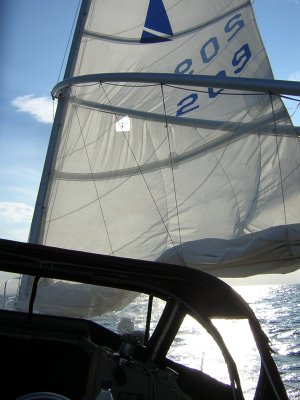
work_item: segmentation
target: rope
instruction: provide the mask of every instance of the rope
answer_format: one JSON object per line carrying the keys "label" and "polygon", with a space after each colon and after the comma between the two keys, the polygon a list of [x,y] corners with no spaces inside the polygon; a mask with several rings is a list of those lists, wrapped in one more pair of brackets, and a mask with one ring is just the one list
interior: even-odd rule
{"label": "rope", "polygon": [[73,36],[73,34],[78,17],[79,12],[80,8],[81,0],[79,0],[78,3],[75,15],[73,21],[70,33],[68,39],[64,54],[61,64],[57,80],[57,84],[59,82],[62,71],[67,55],[70,45],[71,40]]}
{"label": "rope", "polygon": [[281,193],[283,204],[283,208],[284,218],[286,230],[286,234],[288,245],[288,249],[291,257],[293,257],[293,254],[290,245],[290,241],[287,221],[286,208],[285,198],[283,186],[282,170],[281,165],[279,153],[279,145],[278,140],[277,129],[275,113],[272,95],[270,92],[269,96],[272,110],[272,114],[274,123],[274,128],[276,147],[276,152],[278,163],[279,170],[280,182]]}
{"label": "rope", "polygon": [[83,131],[80,122],[77,109],[77,107],[74,102],[73,104],[79,127],[81,136],[82,138],[84,147],[88,162],[89,167],[92,177],[92,179],[96,194],[101,214],[104,224],[106,232],[107,237],[111,251],[111,254],[114,255],[112,244],[109,233],[108,228],[103,210],[102,203],[101,205],[100,195],[96,184],[96,180],[95,180],[90,159],[88,152],[86,143],[83,135]]}
{"label": "rope", "polygon": [[[125,133],[122,128],[122,133],[128,147],[136,164],[140,174],[150,195],[150,196],[157,211],[160,219],[173,246],[176,252],[177,252],[176,248],[170,233],[157,204],[149,186],[142,170],[141,166],[140,166],[132,148],[127,137],[126,137]],[[100,83],[100,85],[108,102],[111,107],[112,105],[104,87],[102,83]],[[117,115],[113,113],[117,124],[119,121]]]}
{"label": "rope", "polygon": [[182,246],[182,241],[180,223],[178,204],[177,197],[176,183],[175,182],[174,167],[171,149],[170,137],[170,133],[167,116],[165,100],[164,92],[163,88],[163,84],[161,83],[162,100],[165,118],[165,126],[167,130],[167,135],[169,150],[169,156],[171,164],[172,180],[174,195],[176,211],[178,228],[179,238],[181,253],[181,258],[179,255],[176,248],[175,248],[177,255],[183,264],[184,265],[185,265],[184,256]]}

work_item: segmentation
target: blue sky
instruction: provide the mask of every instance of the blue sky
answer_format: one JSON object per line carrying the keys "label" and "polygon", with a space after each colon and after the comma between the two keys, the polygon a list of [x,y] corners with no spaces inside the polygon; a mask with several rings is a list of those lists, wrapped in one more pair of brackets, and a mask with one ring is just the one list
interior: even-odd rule
{"label": "blue sky", "polygon": [[[50,133],[53,113],[53,105],[49,94],[52,87],[59,79],[60,69],[79,0],[0,0],[0,47],[1,51],[0,72],[0,223],[0,237],[9,239],[26,241],[27,237]],[[299,22],[300,18],[300,0],[255,0],[254,6],[257,22],[269,56],[275,77],[279,79],[300,80]],[[294,117],[295,124],[300,126],[300,106]],[[296,110],[297,103],[292,103],[287,105],[291,114]]]}

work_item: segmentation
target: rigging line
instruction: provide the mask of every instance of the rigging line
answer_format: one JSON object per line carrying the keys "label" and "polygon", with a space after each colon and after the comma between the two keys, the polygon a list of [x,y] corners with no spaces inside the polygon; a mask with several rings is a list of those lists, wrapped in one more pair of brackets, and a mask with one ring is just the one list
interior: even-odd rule
{"label": "rigging line", "polygon": [[[245,92],[236,92],[232,93],[224,92],[219,92],[218,95],[237,96],[252,96],[257,95],[264,96],[268,93],[258,92],[252,91],[251,93]],[[194,92],[207,94],[210,93],[206,90],[204,90],[194,89],[193,86],[189,87],[190,88],[178,86],[170,84],[165,84],[166,87],[171,87],[169,88],[177,89],[185,91],[192,91]],[[279,97],[281,96],[279,95],[278,95]]]}
{"label": "rigging line", "polygon": [[295,110],[290,116],[292,118],[296,113],[300,105],[300,102],[299,102]]}
{"label": "rigging line", "polygon": [[[162,84],[156,83],[150,84],[136,85],[138,84],[133,85],[129,84],[121,84],[103,81],[102,83],[104,83],[109,86],[113,86],[129,88],[138,88],[153,87],[161,85]],[[254,91],[250,93],[246,92],[242,92],[237,92],[232,93],[224,92],[220,92],[219,95],[236,96],[251,96],[256,95],[260,96],[264,96],[268,93],[259,92]],[[164,86],[184,91],[192,91],[194,92],[207,94],[210,93],[206,90],[202,90],[193,88],[194,87],[188,87],[190,88],[169,84],[164,84]],[[89,85],[87,84],[75,84],[72,86],[81,87],[99,85],[100,81]],[[296,101],[300,101],[299,99],[292,98],[284,95],[276,94],[276,96]]]}
{"label": "rigging line", "polygon": [[[125,134],[123,130],[122,129],[122,133],[125,140],[134,160],[136,164],[140,174],[143,180],[157,211],[160,218],[165,228],[166,232],[169,237],[172,244],[176,252],[177,253],[175,245],[173,241],[170,233],[165,221],[164,220],[162,215],[157,204],[145,177],[141,167],[138,162],[138,161],[130,144],[128,139]],[[105,96],[110,106],[112,106],[112,105],[107,94],[105,89],[102,83],[99,84],[102,88]],[[115,112],[113,114],[117,123],[119,122],[118,118]]]}
{"label": "rigging line", "polygon": [[296,98],[285,95],[277,95],[275,96],[279,96],[279,97],[293,101],[300,102],[300,98]]}
{"label": "rigging line", "polygon": [[176,186],[175,179],[174,171],[174,167],[171,149],[170,136],[170,131],[168,123],[166,108],[164,93],[163,89],[163,85],[161,82],[161,89],[163,106],[165,117],[165,126],[167,131],[167,135],[169,150],[169,156],[171,165],[172,179],[173,187],[175,202],[178,229],[180,246],[181,254],[181,258],[180,258],[178,253],[179,260],[185,265],[185,263],[182,245],[182,240],[180,224],[180,220],[179,216]]}
{"label": "rigging line", "polygon": [[285,220],[286,235],[288,244],[288,250],[290,254],[291,257],[293,257],[293,253],[291,249],[290,242],[289,232],[287,224],[286,206],[283,186],[283,182],[281,165],[279,153],[279,147],[277,131],[276,120],[274,107],[272,94],[270,92],[269,94],[274,124],[275,139],[276,145],[276,152],[278,163],[280,179],[281,192],[283,203],[284,220]]}
{"label": "rigging line", "polygon": [[98,82],[94,82],[92,83],[88,83],[76,84],[72,85],[75,87],[79,87],[79,88],[83,87],[86,88],[84,87],[96,86],[98,89],[99,84]]}
{"label": "rigging line", "polygon": [[127,87],[132,88],[138,88],[142,87],[142,88],[146,87],[159,86],[159,83],[155,83],[151,84],[146,83],[142,85],[132,84],[133,85],[127,84],[121,84],[109,82],[102,82],[105,83],[109,86]]}
{"label": "rigging line", "polygon": [[71,39],[73,35],[74,30],[77,20],[80,8],[81,0],[79,0],[75,14],[70,32],[65,50],[63,58],[61,64],[57,80],[57,84],[59,82],[62,71],[64,65],[68,50],[70,46]]}
{"label": "rigging line", "polygon": [[95,180],[90,159],[88,152],[86,143],[84,138],[83,131],[81,126],[77,109],[77,104],[76,106],[75,101],[73,104],[79,127],[85,151],[86,154],[89,167],[92,177],[92,179],[96,194],[100,210],[104,224],[105,229],[107,237],[111,251],[111,254],[114,255],[112,244],[109,233],[108,228],[103,210],[102,203],[101,205],[100,195],[96,184],[96,180]]}
{"label": "rigging line", "polygon": [[296,113],[300,105],[300,100],[296,107],[294,111],[290,116],[292,118]]}

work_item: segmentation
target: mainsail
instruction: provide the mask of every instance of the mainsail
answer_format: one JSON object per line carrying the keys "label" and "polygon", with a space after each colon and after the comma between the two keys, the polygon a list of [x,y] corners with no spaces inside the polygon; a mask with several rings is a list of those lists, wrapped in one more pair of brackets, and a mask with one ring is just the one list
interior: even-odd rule
{"label": "mainsail", "polygon": [[[240,277],[263,273],[290,272],[299,268],[300,246],[300,175],[299,171],[300,151],[299,139],[280,96],[267,89],[263,91],[225,89],[226,77],[265,79],[273,79],[271,68],[257,28],[250,1],[240,0],[126,0],[84,0],[65,78],[70,78],[53,93],[60,99],[31,231],[31,241],[58,247],[139,259],[168,262],[195,267],[220,277]],[[225,85],[191,85],[192,79],[199,75],[215,77]],[[143,79],[149,74],[169,74],[184,78],[186,83],[177,84],[162,79]],[[129,82],[122,73],[132,73]]]}

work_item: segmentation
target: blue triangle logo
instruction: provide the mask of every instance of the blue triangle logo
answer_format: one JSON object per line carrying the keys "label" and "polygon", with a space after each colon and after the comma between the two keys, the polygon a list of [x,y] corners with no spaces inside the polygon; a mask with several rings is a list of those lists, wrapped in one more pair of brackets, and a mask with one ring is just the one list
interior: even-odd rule
{"label": "blue triangle logo", "polygon": [[173,32],[162,0],[150,0],[147,14],[143,32],[139,43],[156,43],[160,42],[169,41],[173,35]]}

